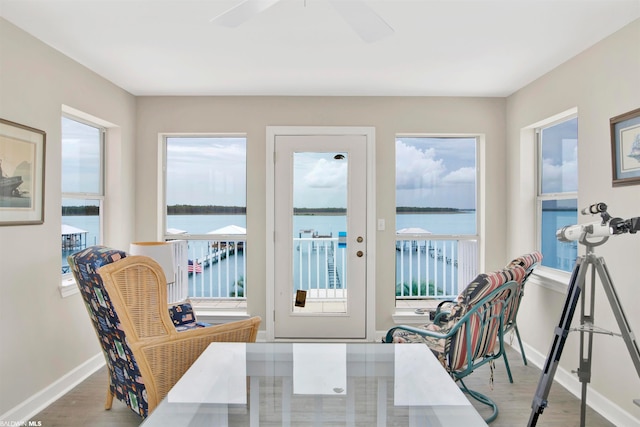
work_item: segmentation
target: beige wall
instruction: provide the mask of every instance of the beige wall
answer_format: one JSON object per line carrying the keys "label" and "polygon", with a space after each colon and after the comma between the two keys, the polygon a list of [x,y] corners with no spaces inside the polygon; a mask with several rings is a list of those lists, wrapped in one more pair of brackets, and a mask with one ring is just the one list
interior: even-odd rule
{"label": "beige wall", "polygon": [[265,219],[266,127],[271,125],[314,126],[372,126],[376,128],[377,217],[386,219],[386,231],[377,233],[375,327],[379,332],[392,326],[391,316],[394,310],[395,272],[395,135],[401,133],[448,133],[483,134],[486,140],[485,153],[486,163],[483,167],[486,177],[485,205],[490,207],[483,238],[486,245],[486,265],[494,269],[506,263],[505,238],[506,207],[503,202],[505,194],[504,98],[442,98],[346,97],[140,97],[138,101],[138,129],[137,158],[150,160],[138,163],[136,181],[138,194],[147,194],[146,198],[138,198],[137,208],[136,239],[156,239],[158,231],[156,216],[156,187],[158,148],[158,134],[164,132],[241,132],[247,134],[247,223],[249,244],[247,280],[251,289],[248,305],[251,314],[266,317],[265,273],[266,229]]}
{"label": "beige wall", "polygon": [[0,415],[19,405],[101,351],[79,294],[62,299],[59,292],[61,260],[60,255],[61,204],[60,199],[60,141],[62,105],[66,105],[120,126],[112,134],[107,158],[109,170],[106,235],[107,243],[119,247],[127,247],[133,228],[133,155],[135,108],[134,97],[32,37],[0,18],[0,117],[46,131],[45,202],[45,222],[41,225],[0,227],[0,404]]}
{"label": "beige wall", "polygon": [[[521,129],[571,108],[577,107],[579,124],[579,177],[578,204],[581,208],[597,202],[606,202],[611,214],[625,219],[640,216],[640,185],[612,188],[611,153],[609,126],[609,118],[640,107],[640,21],[636,21],[628,26],[509,97],[507,101],[507,150],[509,169],[509,232],[507,242],[508,253],[518,253],[534,245],[534,207],[532,203],[535,187],[531,178],[533,169],[531,140],[521,142]],[[599,334],[594,340],[592,378],[590,398],[597,399],[602,396],[631,414],[635,421],[634,425],[640,425],[640,409],[631,402],[640,396],[640,381],[622,339]],[[636,309],[640,296],[638,264],[640,260],[640,234],[612,237],[604,246],[596,248],[596,254],[604,257],[633,331],[640,332],[640,311]],[[560,319],[566,294],[535,284],[528,287],[519,316],[520,333],[531,348],[530,356],[546,358],[553,335],[553,329]],[[602,287],[598,284],[596,294],[595,324],[615,332],[619,330]],[[559,365],[566,371],[555,376],[560,377],[577,368],[579,355],[578,333],[571,333]],[[590,222],[598,218],[581,217],[578,222]],[[574,316],[574,326],[580,319],[580,310]],[[616,425],[629,425],[630,420],[622,421]],[[585,252],[581,245],[580,254]]]}

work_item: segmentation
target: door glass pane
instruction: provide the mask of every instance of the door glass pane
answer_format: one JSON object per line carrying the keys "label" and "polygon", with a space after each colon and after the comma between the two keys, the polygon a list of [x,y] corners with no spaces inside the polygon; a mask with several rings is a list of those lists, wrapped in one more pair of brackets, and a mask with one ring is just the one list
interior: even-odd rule
{"label": "door glass pane", "polygon": [[292,220],[293,252],[292,311],[297,313],[320,314],[346,313],[347,301],[347,269],[346,260],[348,164],[347,153],[305,152],[298,152],[293,154],[293,205]]}

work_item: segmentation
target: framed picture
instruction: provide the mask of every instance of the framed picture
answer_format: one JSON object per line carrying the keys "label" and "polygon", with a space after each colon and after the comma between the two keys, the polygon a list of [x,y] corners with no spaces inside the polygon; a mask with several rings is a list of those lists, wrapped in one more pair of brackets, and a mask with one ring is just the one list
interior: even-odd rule
{"label": "framed picture", "polygon": [[44,220],[44,177],[46,133],[40,130],[6,120],[0,119],[0,226],[36,224],[42,224]]}
{"label": "framed picture", "polygon": [[640,108],[612,118],[610,120],[611,143],[612,155],[613,186],[619,186],[636,184],[640,184]]}

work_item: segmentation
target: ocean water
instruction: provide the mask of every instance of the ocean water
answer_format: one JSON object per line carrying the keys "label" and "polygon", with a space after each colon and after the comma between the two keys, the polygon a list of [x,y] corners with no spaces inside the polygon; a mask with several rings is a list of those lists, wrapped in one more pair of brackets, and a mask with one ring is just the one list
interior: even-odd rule
{"label": "ocean water", "polygon": [[[435,277],[436,271],[447,274],[446,281],[453,281],[457,279],[456,267],[446,263],[456,251],[455,241],[448,246],[435,248],[435,253],[444,252],[437,269],[438,256],[428,261],[426,243],[422,243],[422,251],[396,251],[396,284],[410,282],[420,276],[420,281],[439,281],[440,277]],[[237,290],[236,286],[239,280],[244,286],[244,275],[246,271],[244,252],[239,252],[203,270],[203,274],[192,275],[190,281],[191,290],[203,296],[226,296]],[[405,214],[396,216],[396,229],[409,228],[421,228],[435,235],[474,235],[476,228],[476,216],[474,211],[455,214]],[[229,225],[246,227],[246,215],[169,215],[167,227],[183,230],[190,234],[204,234]],[[346,216],[299,215],[294,217],[293,230],[294,237],[298,237],[301,230],[313,229],[321,235],[331,235],[335,237],[346,229]],[[546,265],[570,271],[577,255],[577,244],[573,243],[562,243],[554,239],[547,239],[542,241]],[[91,216],[64,216],[62,222],[88,231],[86,241],[88,246],[98,243],[98,218]],[[575,213],[560,211],[549,211],[543,217],[543,228],[547,233],[552,232],[555,236],[555,230],[565,225],[573,224],[576,220]],[[206,255],[208,242],[190,242],[190,258]],[[309,265],[307,259],[311,255],[303,253],[302,261],[294,266],[294,277],[300,277],[300,266]],[[62,251],[62,261],[63,271],[67,265],[66,257],[78,249]],[[336,258],[336,271],[342,271],[342,256]],[[425,262],[430,262],[430,276],[425,275]],[[302,284],[296,282],[296,288],[305,288]],[[299,256],[294,247],[294,256]],[[341,286],[347,286],[343,279]],[[307,275],[308,271],[302,271],[303,275]]]}
{"label": "ocean water", "polygon": [[[192,295],[207,296],[226,296],[238,290],[236,286],[240,282],[243,286],[246,269],[244,252],[240,252],[205,268],[202,274],[190,275],[190,290]],[[421,228],[435,234],[474,234],[476,228],[474,211],[457,214],[423,214],[419,215],[405,214],[397,216],[397,229],[412,227]],[[168,220],[168,228],[178,229],[191,234],[205,234],[229,225],[246,228],[246,215],[169,215]],[[339,233],[346,231],[346,217],[338,215],[299,215],[294,217],[292,233],[294,237],[303,236],[300,231],[312,229],[321,235],[338,237]],[[326,285],[300,283],[303,277],[315,277],[319,266],[315,262],[317,254],[312,250],[307,250],[303,243],[302,250],[295,246],[293,255],[296,259],[293,273],[296,280],[295,289]],[[62,223],[87,230],[86,242],[88,246],[98,243],[98,218],[90,216],[65,216]],[[210,253],[209,242],[203,241],[191,241],[189,245],[189,257],[199,259]],[[337,248],[335,270],[341,275],[337,286],[346,287],[341,250]],[[402,263],[404,276],[399,272],[398,277],[410,277],[410,271],[417,268],[418,262],[410,262]],[[66,257],[78,249],[72,249],[62,252],[62,269],[68,268]],[[411,256],[421,257],[417,253]],[[411,255],[407,252],[404,257]]]}

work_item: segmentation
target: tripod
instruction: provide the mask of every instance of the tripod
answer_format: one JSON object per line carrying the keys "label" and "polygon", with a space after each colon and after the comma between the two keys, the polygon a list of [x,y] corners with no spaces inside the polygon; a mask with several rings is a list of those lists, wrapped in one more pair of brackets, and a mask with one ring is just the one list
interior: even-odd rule
{"label": "tripod", "polygon": [[[591,377],[591,358],[594,333],[603,333],[621,336],[624,340],[638,375],[640,378],[640,352],[636,341],[624,313],[603,258],[595,256],[594,247],[605,243],[608,237],[594,243],[587,241],[587,233],[583,232],[580,238],[580,243],[586,245],[586,255],[577,258],[572,274],[559,325],[555,329],[551,347],[542,372],[532,404],[532,410],[529,421],[528,426],[532,427],[536,425],[539,416],[547,405],[547,400],[551,385],[569,332],[572,319],[580,297],[581,303],[581,318],[580,327],[576,329],[580,334],[580,363],[577,372],[579,380],[582,384],[581,405],[581,427],[585,426],[587,386]],[[599,330],[594,326],[595,281],[597,273],[620,329],[620,334]],[[591,283],[588,307],[586,302],[585,281],[589,266],[591,266]],[[640,398],[633,401],[640,406]]]}

